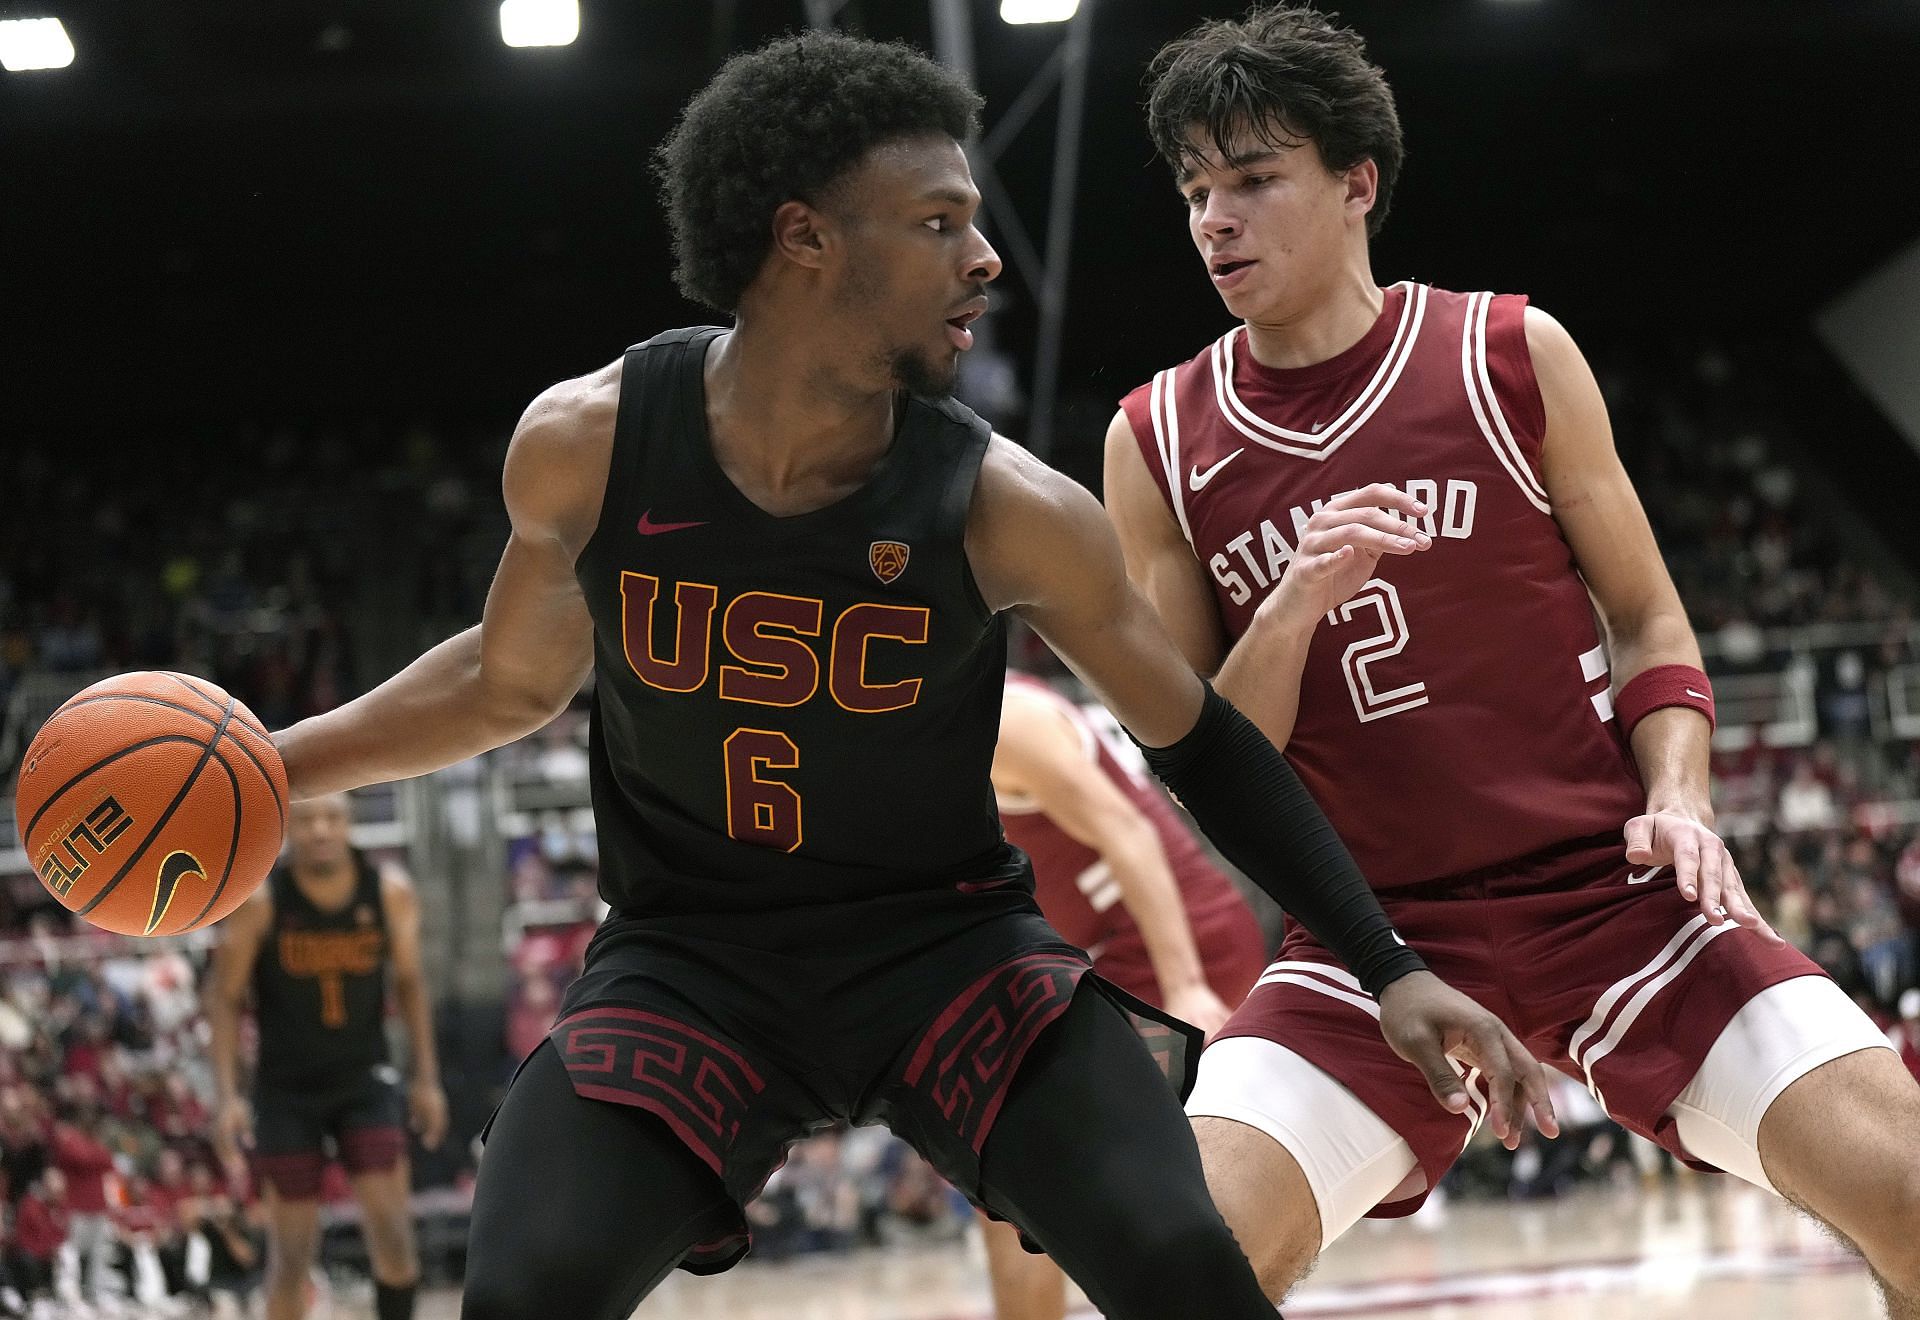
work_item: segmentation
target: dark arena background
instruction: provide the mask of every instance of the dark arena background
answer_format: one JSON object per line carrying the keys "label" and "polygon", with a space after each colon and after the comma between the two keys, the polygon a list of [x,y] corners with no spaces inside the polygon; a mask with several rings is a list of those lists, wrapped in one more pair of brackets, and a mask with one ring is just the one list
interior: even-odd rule
{"label": "dark arena background", "polygon": [[[1141,72],[1160,44],[1237,6],[1177,0],[437,0],[0,0],[0,812],[0,1184],[5,1233],[0,1316],[257,1315],[265,1218],[247,1170],[215,1158],[203,987],[217,930],[157,941],[107,936],[68,916],[39,885],[11,825],[12,781],[33,731],[76,690],[125,669],[173,669],[212,678],[276,728],[347,701],[477,617],[506,532],[498,478],[508,436],[528,399],[663,329],[714,319],[679,296],[649,160],[680,108],[730,54],[808,24],[910,42],[966,72],[988,101],[973,159],[986,233],[1007,263],[958,390],[989,421],[1098,493],[1103,432],[1120,397],[1231,324],[1198,267],[1179,198],[1145,136]],[[1408,159],[1372,261],[1376,279],[1529,293],[1581,342],[1716,684],[1715,787],[1720,828],[1765,913],[1869,1010],[1920,1069],[1920,530],[1920,172],[1912,97],[1920,55],[1920,1],[1349,0],[1338,7],[1393,83]],[[1293,1317],[1861,1317],[1880,1314],[1865,1268],[1807,1221],[1734,1179],[1693,1173],[1611,1124],[1571,1082],[1557,1090],[1569,1135],[1506,1152],[1483,1132],[1424,1212],[1350,1232],[1287,1304]],[[424,1316],[456,1315],[480,1131],[522,1056],[541,1039],[599,917],[582,696],[538,735],[442,773],[354,795],[354,842],[412,874],[451,1130],[439,1150],[411,1152]],[[753,1209],[754,1255],[718,1280],[674,1276],[640,1315],[841,1320],[975,1320],[991,1314],[979,1234],[963,1200],[882,1129],[827,1133],[798,1147]],[[344,1176],[327,1176],[311,1315],[374,1315],[368,1251]],[[1016,659],[1083,697],[1035,639],[1017,636]]]}

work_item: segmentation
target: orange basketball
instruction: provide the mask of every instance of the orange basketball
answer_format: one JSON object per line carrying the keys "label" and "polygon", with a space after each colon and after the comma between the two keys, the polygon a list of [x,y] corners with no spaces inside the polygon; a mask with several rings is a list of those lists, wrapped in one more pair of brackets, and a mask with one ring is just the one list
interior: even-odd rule
{"label": "orange basketball", "polygon": [[15,792],[16,819],[28,858],[47,889],[67,908],[103,929],[136,936],[179,934],[218,921],[245,900],[266,877],[276,860],[285,830],[287,783],[284,765],[266,730],[248,709],[212,682],[174,672],[146,671],[119,675],[85,689],[56,710],[30,743]]}

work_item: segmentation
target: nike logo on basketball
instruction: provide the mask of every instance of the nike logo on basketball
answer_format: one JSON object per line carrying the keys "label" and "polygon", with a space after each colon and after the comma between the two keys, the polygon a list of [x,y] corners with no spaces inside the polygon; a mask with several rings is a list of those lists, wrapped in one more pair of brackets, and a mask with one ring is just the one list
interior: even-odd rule
{"label": "nike logo on basketball", "polygon": [[1642,884],[1650,881],[1666,868],[1665,865],[1657,865],[1638,875],[1629,875],[1626,880],[1626,884],[1633,885]]}
{"label": "nike logo on basketball", "polygon": [[154,902],[150,917],[143,934],[152,935],[165,917],[181,880],[190,874],[206,880],[204,869],[196,858],[184,851],[177,850],[168,854],[163,861],[157,879]]}
{"label": "nike logo on basketball", "polygon": [[650,510],[643,512],[636,526],[636,530],[643,535],[655,535],[707,525],[704,521],[656,522],[651,519]]}
{"label": "nike logo on basketball", "polygon": [[1189,470],[1189,490],[1197,494],[1227,465],[1245,451],[1243,447],[1234,451],[1203,471],[1196,465]]}

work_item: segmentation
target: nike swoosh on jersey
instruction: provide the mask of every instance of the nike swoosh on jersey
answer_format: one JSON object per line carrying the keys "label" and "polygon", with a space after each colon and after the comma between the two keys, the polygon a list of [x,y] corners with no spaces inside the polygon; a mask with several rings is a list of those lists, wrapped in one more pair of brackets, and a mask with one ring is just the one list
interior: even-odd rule
{"label": "nike swoosh on jersey", "polygon": [[644,511],[636,526],[636,530],[643,535],[654,535],[707,525],[705,521],[656,522],[651,519],[650,510]]}
{"label": "nike swoosh on jersey", "polygon": [[1189,470],[1189,490],[1197,494],[1227,465],[1244,452],[1244,447],[1227,455],[1203,471],[1196,465]]}
{"label": "nike swoosh on jersey", "polygon": [[1643,884],[1653,879],[1662,871],[1666,869],[1665,864],[1653,867],[1638,875],[1629,875],[1626,880],[1627,884],[1632,885]]}

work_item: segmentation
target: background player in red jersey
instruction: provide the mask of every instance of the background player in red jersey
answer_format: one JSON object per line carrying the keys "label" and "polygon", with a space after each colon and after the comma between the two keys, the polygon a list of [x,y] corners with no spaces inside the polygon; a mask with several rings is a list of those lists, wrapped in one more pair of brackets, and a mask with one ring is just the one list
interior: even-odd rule
{"label": "background player in red jersey", "polygon": [[[406,1132],[409,1121],[429,1149],[438,1145],[448,1124],[419,945],[420,917],[414,888],[398,866],[376,866],[350,845],[350,807],[344,793],[293,803],[288,812],[289,856],[250,899],[223,922],[205,994],[218,1103],[216,1144],[229,1162],[247,1150],[268,1202],[269,1250],[266,1307],[267,1320],[298,1320],[306,1311],[309,1276],[319,1248],[319,1196],[327,1142],[333,1141],[359,1204],[376,1290],[378,1320],[408,1320],[420,1272],[412,1225]],[[388,1056],[385,1025],[388,970],[409,1040],[412,1080],[403,1100]],[[260,1037],[251,1104],[240,1088],[239,1022],[251,999]]]}
{"label": "background player in red jersey", "polygon": [[[1212,862],[1160,787],[1146,776],[1129,744],[1110,745],[1090,714],[1033,677],[1009,672],[991,775],[1005,835],[1032,861],[1036,899],[1052,927],[1092,956],[1094,970],[1122,989],[1212,1034],[1250,988],[1265,964],[1265,941],[1256,915],[1230,879]],[[1025,1251],[1010,1224],[983,1221],[996,1312],[1001,1320],[1060,1320],[1066,1309],[1064,1274],[1049,1258]]]}
{"label": "background player in red jersey", "polygon": [[[1536,1053],[1585,1084],[1619,1121],[1686,1157],[1770,1187],[1829,1222],[1868,1257],[1896,1316],[1920,1316],[1920,1095],[1864,1014],[1759,919],[1715,830],[1707,789],[1712,698],[1687,620],[1612,441],[1604,401],[1566,330],[1521,298],[1374,283],[1367,242],[1384,218],[1403,152],[1393,97],[1357,35],[1304,8],[1274,7],[1203,26],[1161,51],[1150,71],[1150,130],[1175,173],[1196,248],[1237,326],[1204,352],[1129,395],[1107,436],[1107,499],[1130,565],[1190,659],[1278,743],[1331,816],[1409,943],[1506,1020]],[[1371,1045],[1373,1003],[1299,930],[1205,1057],[1190,1107],[1216,1199],[1276,1296],[1360,1215],[1410,1212],[1459,1154],[1471,1124],[1426,1107],[1419,1077]]]}

